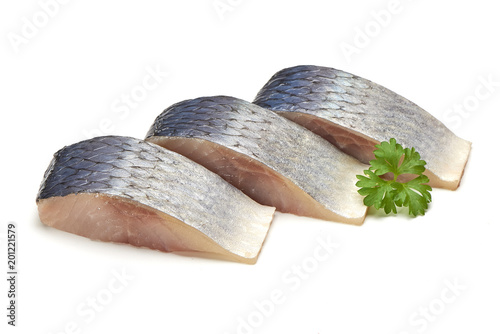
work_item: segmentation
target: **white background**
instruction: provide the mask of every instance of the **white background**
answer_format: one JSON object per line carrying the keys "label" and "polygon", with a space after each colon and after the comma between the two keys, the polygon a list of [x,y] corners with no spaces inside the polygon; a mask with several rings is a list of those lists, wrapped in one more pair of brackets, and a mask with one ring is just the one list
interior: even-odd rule
{"label": "white background", "polygon": [[[0,46],[1,174],[1,262],[0,306],[1,332],[16,333],[348,333],[499,333],[500,293],[498,203],[498,133],[500,97],[500,59],[498,11],[491,0],[461,1],[402,0],[394,5],[388,0],[366,1],[266,1],[262,0],[144,1],[73,1],[48,8],[52,16],[45,15],[39,1],[5,1],[0,5],[1,39]],[[35,198],[42,176],[55,150],[97,133],[143,137],[156,116],[167,106],[184,99],[217,94],[231,95],[251,101],[270,76],[280,69],[299,64],[313,64],[339,68],[384,85],[420,105],[449,126],[458,135],[473,142],[473,148],[461,186],[456,192],[434,189],[432,206],[424,217],[384,216],[370,210],[364,226],[356,227],[277,213],[256,266],[184,256],[91,241],[43,226],[37,216]],[[7,326],[6,223],[17,223],[18,251],[18,327]],[[123,95],[139,89],[151,69],[169,73],[159,77],[159,84],[132,107],[118,110]],[[335,240],[340,246],[318,263],[313,256],[321,241]],[[123,283],[114,282],[114,274],[124,271],[129,278]],[[348,56],[342,50],[349,43],[357,52]],[[88,302],[97,297],[99,311],[93,311]],[[310,272],[303,276],[291,271],[294,266]],[[30,30],[28,21],[39,26]],[[453,292],[448,285],[459,285]],[[268,301],[281,293],[279,300]],[[485,87],[484,80],[495,83]]]}

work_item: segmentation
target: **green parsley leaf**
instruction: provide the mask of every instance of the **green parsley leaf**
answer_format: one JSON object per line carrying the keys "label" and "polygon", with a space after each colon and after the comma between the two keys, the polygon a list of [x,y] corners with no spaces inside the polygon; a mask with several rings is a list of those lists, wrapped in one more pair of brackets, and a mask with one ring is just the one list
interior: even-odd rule
{"label": "green parsley leaf", "polygon": [[[355,185],[361,188],[358,191],[360,195],[365,196],[364,203],[367,206],[373,206],[377,209],[383,208],[386,214],[392,212],[397,214],[397,207],[408,207],[410,215],[416,216],[420,214],[424,215],[431,200],[431,196],[430,191],[433,189],[427,184],[430,180],[424,174],[426,162],[420,158],[420,154],[413,148],[403,148],[393,137],[387,142],[382,142],[375,146],[374,154],[376,159],[370,161],[370,168],[364,171],[364,175],[357,175],[358,182]],[[398,177],[404,174],[413,174],[417,176],[406,183],[398,181]],[[388,180],[381,177],[388,173],[392,173],[394,179]]]}

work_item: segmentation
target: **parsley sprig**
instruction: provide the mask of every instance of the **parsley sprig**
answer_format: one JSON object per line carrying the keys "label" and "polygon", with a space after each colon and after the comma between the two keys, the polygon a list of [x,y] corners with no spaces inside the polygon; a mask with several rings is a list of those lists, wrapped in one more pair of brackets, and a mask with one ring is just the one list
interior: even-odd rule
{"label": "parsley sprig", "polygon": [[[430,180],[424,174],[426,162],[420,159],[420,154],[413,148],[403,148],[393,137],[387,142],[382,142],[375,146],[374,154],[376,159],[370,161],[370,168],[364,171],[365,176],[361,175],[357,175],[358,181],[355,185],[361,188],[357,191],[363,196],[366,196],[363,203],[367,206],[373,206],[377,209],[383,208],[386,214],[392,212],[397,213],[396,207],[408,207],[410,215],[416,216],[419,214],[424,215],[431,200],[431,196],[430,191],[433,189],[427,184]],[[398,177],[404,174],[414,174],[417,176],[408,182],[399,182]],[[380,177],[380,176],[391,172],[394,176],[393,180],[386,180]]]}

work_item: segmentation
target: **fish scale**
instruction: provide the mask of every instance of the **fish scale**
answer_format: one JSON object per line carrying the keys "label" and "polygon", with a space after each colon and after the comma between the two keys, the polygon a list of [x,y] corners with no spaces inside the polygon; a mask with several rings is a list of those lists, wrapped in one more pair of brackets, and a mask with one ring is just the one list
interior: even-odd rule
{"label": "fish scale", "polygon": [[[405,147],[414,147],[427,163],[427,173],[431,180],[431,185],[450,189],[457,189],[469,155],[471,143],[456,136],[444,124],[415,104],[384,87],[352,74],[331,68],[308,65],[301,65],[281,70],[274,74],[258,93],[254,101],[255,104],[273,111],[298,123],[319,134],[340,148],[366,163],[373,158],[373,145],[394,138]],[[292,93],[297,86],[310,88],[311,93],[297,95]],[[348,137],[355,143],[348,142],[344,145],[341,141]]]}
{"label": "fish scale", "polygon": [[56,152],[45,174],[36,199],[38,204],[48,199],[77,194],[97,194],[120,198],[128,198],[143,206],[151,208],[181,221],[202,233],[228,251],[244,258],[254,258],[259,253],[275,208],[265,207],[253,201],[217,175],[177,153],[166,150],[154,144],[128,137],[105,136],[83,141],[66,147]]}
{"label": "fish scale", "polygon": [[[225,96],[214,96],[187,100],[173,105],[158,116],[148,132],[146,139],[182,154],[219,174],[251,196],[261,196],[255,193],[269,191],[268,189],[260,189],[268,179],[255,180],[252,184],[241,186],[238,173],[250,173],[251,178],[264,172],[250,172],[258,166],[268,168],[291,182],[327,210],[342,217],[337,219],[359,224],[363,221],[366,211],[356,187],[356,174],[360,174],[367,166],[340,151],[318,136],[273,112],[237,98]],[[217,145],[226,150],[220,161],[207,160],[207,154],[223,151],[205,145]],[[293,213],[274,201],[262,202],[262,204],[277,206],[278,210]],[[192,144],[199,148],[194,149],[188,148],[190,138]],[[315,212],[301,213],[315,218]],[[232,158],[246,163],[239,162],[232,166]],[[186,142],[179,144],[184,138]]]}

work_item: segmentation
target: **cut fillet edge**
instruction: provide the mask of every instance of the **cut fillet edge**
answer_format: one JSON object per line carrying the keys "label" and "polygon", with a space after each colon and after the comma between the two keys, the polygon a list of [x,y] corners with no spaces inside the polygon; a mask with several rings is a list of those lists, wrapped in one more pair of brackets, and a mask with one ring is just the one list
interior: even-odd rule
{"label": "cut fillet edge", "polygon": [[263,207],[260,221],[252,222],[252,226],[245,228],[250,233],[254,233],[259,242],[252,242],[255,238],[244,239],[244,234],[238,242],[238,249],[230,249],[221,245],[200,231],[176,218],[145,205],[123,197],[98,193],[80,193],[37,200],[40,221],[46,225],[67,232],[79,235],[94,240],[128,244],[138,247],[144,247],[165,252],[178,252],[186,254],[192,254],[197,251],[204,257],[211,257],[249,264],[255,264],[269,229],[274,213],[274,207]]}
{"label": "cut fillet edge", "polygon": [[[348,217],[327,208],[290,180],[269,167],[250,157],[208,140],[195,138],[159,136],[150,136],[146,140],[178,153],[202,165],[213,172],[219,175],[227,181],[260,204],[275,207],[277,211],[331,221],[357,225],[363,225],[367,212],[367,207],[363,206],[363,209],[355,212],[350,212]],[[248,177],[242,178],[235,174],[234,170],[247,173]],[[251,171],[242,168],[242,164],[250,165],[255,170]],[[282,189],[280,198],[270,198],[278,193],[276,189]],[[206,160],[206,154],[215,154],[212,158]],[[266,180],[260,179],[256,182],[252,181],[260,176]],[[210,153],[206,150],[206,148],[210,148]]]}
{"label": "cut fillet edge", "polygon": [[[339,149],[364,163],[368,164],[370,160],[375,159],[373,151],[380,142],[363,134],[334,123],[317,116],[299,112],[279,111],[274,111],[278,114],[289,119],[315,133],[327,140]],[[450,143],[449,151],[461,152],[461,156],[453,159],[456,163],[447,171],[442,171],[440,177],[428,168],[424,173],[429,179],[429,186],[451,190],[456,190],[460,185],[470,153],[472,143],[457,136],[455,140]],[[413,177],[405,178],[403,177],[399,179],[405,183]],[[348,138],[347,144],[341,140]],[[395,138],[397,142],[399,138]]]}

